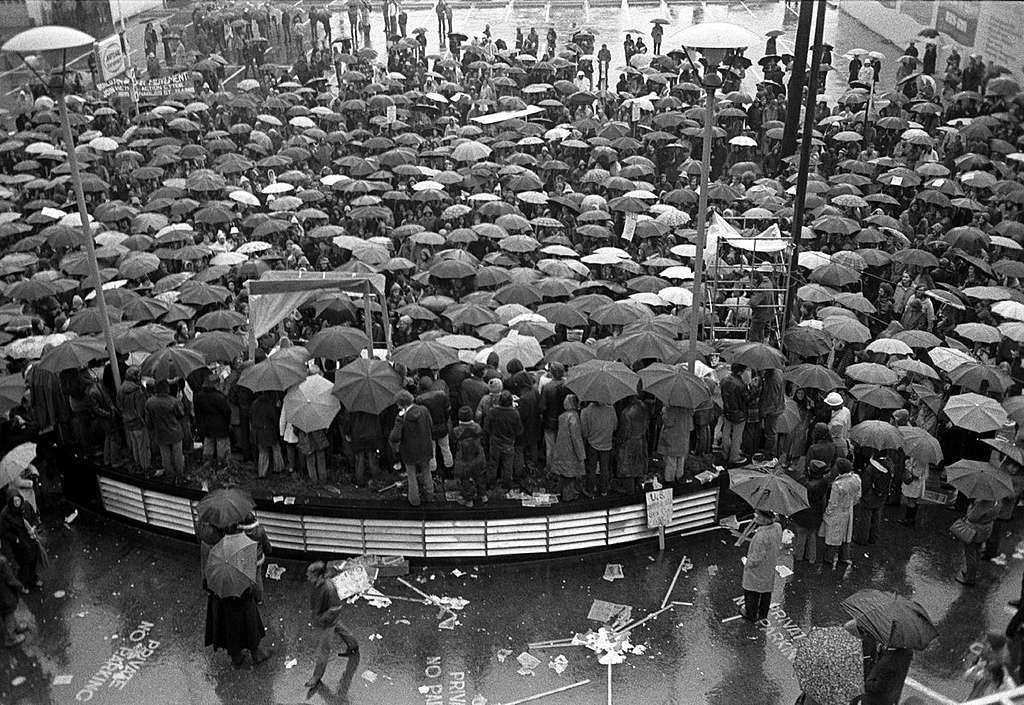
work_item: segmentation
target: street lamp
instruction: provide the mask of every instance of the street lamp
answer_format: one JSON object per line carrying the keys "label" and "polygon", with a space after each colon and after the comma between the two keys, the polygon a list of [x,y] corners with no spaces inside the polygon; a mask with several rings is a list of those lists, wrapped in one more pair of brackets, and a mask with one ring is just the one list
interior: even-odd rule
{"label": "street lamp", "polygon": [[758,38],[751,32],[734,24],[713,22],[693,25],[684,30],[677,36],[684,49],[697,51],[701,53],[707,65],[702,75],[703,86],[706,91],[699,198],[696,228],[697,232],[697,242],[695,247],[693,295],[689,332],[688,371],[693,374],[697,355],[697,339],[703,301],[703,259],[706,242],[706,231],[711,151],[714,121],[715,91],[722,86],[722,80],[717,71],[717,66],[725,59],[727,51],[747,47]]}
{"label": "street lamp", "polygon": [[31,55],[40,56],[53,70],[49,87],[50,92],[55,95],[58,103],[67,157],[81,223],[81,227],[91,276],[94,280],[97,307],[100,314],[106,346],[110,361],[115,387],[120,387],[120,373],[97,260],[75,147],[74,137],[71,128],[65,95],[68,52],[93,47],[95,40],[91,35],[73,28],[60,26],[41,26],[17,34],[2,45],[0,51],[14,53],[39,79],[43,78],[26,59]]}

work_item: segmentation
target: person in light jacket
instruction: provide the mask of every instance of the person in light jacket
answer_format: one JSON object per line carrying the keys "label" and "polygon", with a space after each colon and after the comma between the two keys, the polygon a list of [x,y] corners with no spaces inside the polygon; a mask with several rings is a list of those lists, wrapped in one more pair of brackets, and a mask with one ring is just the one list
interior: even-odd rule
{"label": "person in light jacket", "polygon": [[854,507],[861,499],[861,481],[859,476],[854,473],[852,464],[847,458],[838,458],[835,462],[835,471],[837,475],[831,486],[822,524],[818,534],[825,537],[825,551],[824,562],[829,563],[835,568],[838,562],[852,563],[850,548],[853,533]]}
{"label": "person in light jacket", "polygon": [[690,440],[693,429],[693,410],[675,406],[665,406],[661,413],[662,425],[658,440],[657,451],[664,458],[664,482],[669,483],[681,482],[685,479],[684,466],[690,450]]}
{"label": "person in light jacket", "polygon": [[742,577],[742,586],[744,593],[744,618],[752,622],[767,619],[776,575],[776,567],[782,540],[782,528],[772,512],[755,510],[754,518],[757,528],[750,540]]}
{"label": "person in light jacket", "polygon": [[960,541],[963,557],[963,566],[961,570],[955,577],[958,583],[968,586],[972,586],[976,583],[982,545],[991,537],[994,522],[999,512],[998,505],[990,500],[976,499],[971,504],[965,517],[966,521],[975,529],[975,535],[971,542]]}
{"label": "person in light jacket", "polygon": [[563,401],[563,413],[559,416],[556,439],[552,450],[550,472],[559,477],[560,494],[562,501],[572,501],[578,497],[578,479],[585,476],[585,465],[586,453],[578,410],[578,401],[576,395],[568,394]]}

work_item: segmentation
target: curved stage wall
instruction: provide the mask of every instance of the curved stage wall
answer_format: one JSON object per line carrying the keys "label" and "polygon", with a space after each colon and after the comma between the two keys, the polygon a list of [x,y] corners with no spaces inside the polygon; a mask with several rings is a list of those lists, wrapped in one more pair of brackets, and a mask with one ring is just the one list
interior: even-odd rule
{"label": "curved stage wall", "polygon": [[[546,508],[499,507],[491,508],[403,508],[304,503],[289,505],[256,498],[257,512],[275,548],[290,556],[370,553],[420,559],[481,559],[552,554],[606,548],[656,538],[657,530],[647,528],[645,505],[594,501],[583,512],[578,505],[556,505]],[[202,493],[112,472],[101,472],[97,476],[102,507],[108,513],[154,530],[183,537],[195,535],[196,508]],[[668,535],[690,533],[716,525],[719,489],[713,488],[686,493],[679,492],[674,496],[672,522],[665,530]]]}

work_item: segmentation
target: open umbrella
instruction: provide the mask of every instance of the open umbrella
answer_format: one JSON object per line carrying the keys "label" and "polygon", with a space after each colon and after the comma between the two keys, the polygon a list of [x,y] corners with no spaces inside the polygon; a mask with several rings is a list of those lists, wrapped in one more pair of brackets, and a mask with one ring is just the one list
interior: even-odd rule
{"label": "open umbrella", "polygon": [[987,462],[972,460],[960,460],[946,467],[946,474],[947,482],[969,498],[997,501],[1004,498],[1015,496],[1015,491],[1011,477],[1006,473]]}
{"label": "open umbrella", "polygon": [[307,368],[293,359],[286,357],[274,356],[243,370],[236,383],[255,392],[268,391],[283,391],[307,378]]}
{"label": "open umbrella", "polygon": [[307,432],[328,428],[341,408],[339,400],[331,394],[334,384],[320,375],[312,375],[290,389],[285,396],[282,407],[282,416],[297,429]]}
{"label": "open umbrella", "polygon": [[332,391],[348,412],[359,412],[371,414],[378,414],[394,403],[395,397],[402,389],[402,379],[388,363],[374,358],[368,359],[360,358],[336,371],[334,385]]}
{"label": "open umbrella", "polygon": [[245,344],[241,336],[225,331],[216,330],[201,333],[186,346],[202,354],[207,361],[228,363],[241,356],[245,349]]}
{"label": "open umbrella", "polygon": [[853,594],[841,602],[843,609],[854,618],[859,629],[875,638],[885,648],[908,648],[916,650],[924,650],[939,634],[926,611],[919,603],[897,594],[871,589],[864,589]]}
{"label": "open umbrella", "polygon": [[869,420],[858,423],[850,429],[850,438],[859,445],[870,449],[881,450],[897,449],[902,447],[903,439],[896,427],[886,421],[874,420]]}
{"label": "open umbrella", "polygon": [[92,338],[74,338],[65,341],[46,351],[42,356],[39,363],[40,367],[51,372],[59,373],[68,369],[86,368],[92,361],[105,357],[107,353],[103,342]]}
{"label": "open umbrella", "polygon": [[863,690],[863,656],[861,642],[841,627],[813,627],[799,646],[794,659],[793,665],[801,690],[813,699],[819,705],[846,705]]}
{"label": "open umbrella", "polygon": [[741,364],[753,370],[776,369],[785,369],[787,361],[785,357],[774,347],[759,342],[747,342],[731,345],[723,351],[723,358],[733,364]]}
{"label": "open umbrella", "polygon": [[839,375],[822,365],[805,363],[786,368],[784,375],[786,379],[798,388],[813,389],[828,392],[843,386],[843,381]]}
{"label": "open umbrella", "polygon": [[639,376],[620,362],[597,360],[591,360],[579,364],[570,369],[565,385],[582,401],[594,401],[607,404],[613,404],[621,399],[636,393]]}
{"label": "open umbrella", "polygon": [[706,386],[698,377],[688,372],[685,365],[669,365],[661,363],[655,363],[640,371],[639,375],[645,391],[653,395],[667,405],[693,409],[710,399],[710,394]]}
{"label": "open umbrella", "polygon": [[576,365],[596,358],[596,352],[593,347],[577,341],[567,341],[558,344],[550,348],[545,356],[545,360],[549,362],[558,362],[568,366]]}
{"label": "open umbrella", "polygon": [[809,506],[806,488],[788,476],[766,472],[752,468],[736,468],[729,471],[730,489],[746,501],[755,509],[775,512],[785,516],[790,516]]}
{"label": "open umbrella", "polygon": [[246,491],[236,488],[213,490],[203,497],[197,505],[197,515],[198,521],[220,529],[225,529],[243,521],[254,508],[253,500]]}
{"label": "open umbrella", "polygon": [[243,533],[225,535],[210,551],[206,562],[205,575],[207,587],[220,597],[237,597],[255,584],[256,578],[257,544]]}
{"label": "open umbrella", "polygon": [[12,374],[0,376],[0,414],[5,414],[11,409],[19,405],[24,397],[26,389],[26,385],[24,377],[20,374]]}
{"label": "open umbrella", "polygon": [[539,343],[535,337],[521,334],[515,330],[511,330],[506,337],[495,343],[492,350],[498,355],[501,366],[505,367],[510,360],[517,359],[527,367],[532,367],[543,359],[543,352]]}
{"label": "open umbrella", "polygon": [[311,356],[318,358],[337,360],[345,359],[359,356],[362,350],[370,347],[370,342],[365,333],[356,328],[345,326],[332,326],[321,330],[311,337],[306,346]]}
{"label": "open umbrella", "polygon": [[141,365],[142,375],[151,377],[158,381],[186,377],[194,371],[205,366],[207,362],[201,352],[183,347],[172,347],[159,350],[148,356]]}
{"label": "open umbrella", "polygon": [[0,463],[0,489],[20,478],[25,469],[31,465],[36,458],[37,450],[36,442],[26,442],[18,445],[6,453]]}
{"label": "open umbrella", "polygon": [[939,464],[944,457],[940,444],[936,438],[923,429],[911,426],[896,427],[902,439],[902,448],[907,456],[927,464]]}
{"label": "open umbrella", "polygon": [[951,422],[955,425],[966,430],[981,433],[999,430],[1008,420],[1006,412],[996,400],[974,393],[967,393],[950,397],[943,410]]}

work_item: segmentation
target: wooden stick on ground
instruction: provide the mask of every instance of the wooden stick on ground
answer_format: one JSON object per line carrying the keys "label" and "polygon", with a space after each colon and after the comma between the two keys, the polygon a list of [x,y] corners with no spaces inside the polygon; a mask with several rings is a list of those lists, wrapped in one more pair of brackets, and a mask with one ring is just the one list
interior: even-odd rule
{"label": "wooden stick on ground", "polygon": [[660,607],[665,608],[668,603],[672,593],[674,590],[680,574],[687,557],[685,555],[680,561],[678,567],[661,603]]}
{"label": "wooden stick on ground", "polygon": [[455,613],[448,607],[440,602],[439,598],[426,594],[407,581],[400,577],[397,577],[396,580],[423,598],[427,604],[437,607],[442,610],[442,614],[446,614],[450,616],[455,616]]}
{"label": "wooden stick on ground", "polygon": [[521,705],[524,703],[531,702],[555,694],[579,687],[591,683],[590,679],[586,679],[581,681],[555,689],[505,703],[503,705]]}
{"label": "wooden stick on ground", "polygon": [[621,628],[613,631],[616,634],[621,634],[629,631],[649,620],[669,610],[674,608],[675,605],[669,605],[654,612],[652,612],[640,619],[626,625]]}
{"label": "wooden stick on ground", "polygon": [[573,645],[571,639],[563,639],[559,640],[553,640],[541,642],[529,643],[528,645],[528,649],[540,649],[564,647]]}
{"label": "wooden stick on ground", "polygon": [[612,664],[608,662],[607,667],[607,705],[612,705]]}

